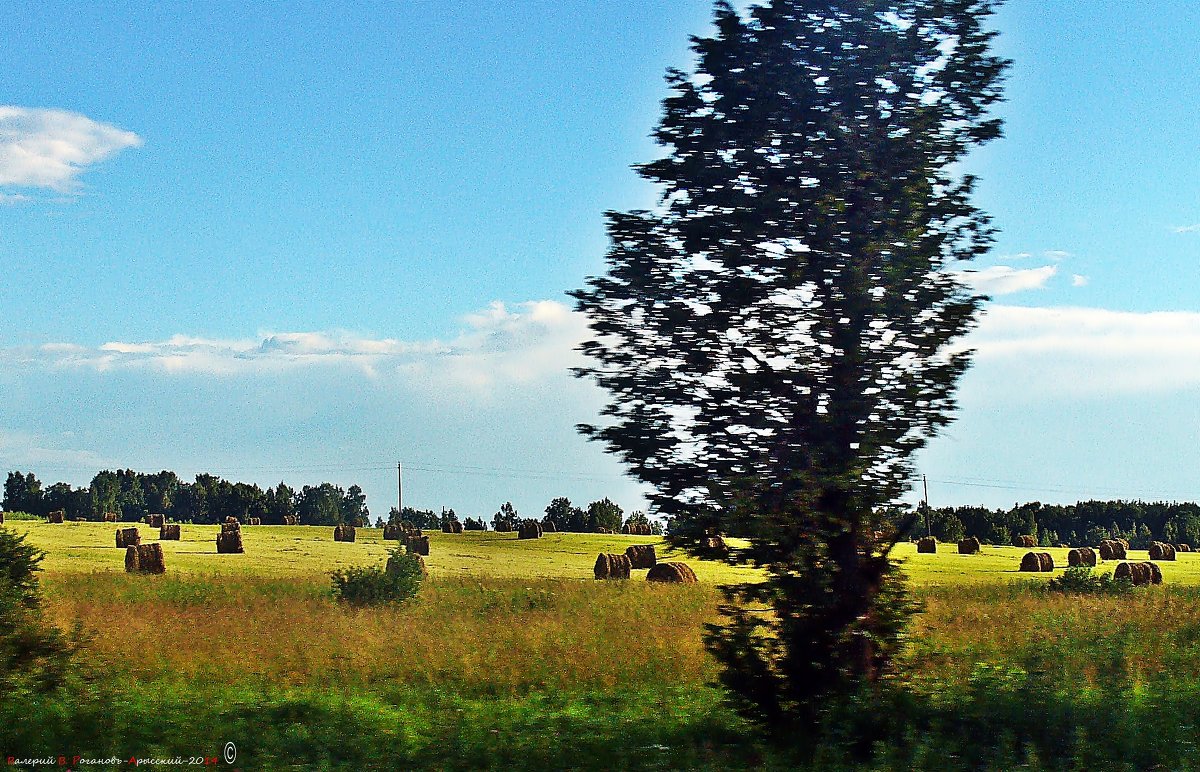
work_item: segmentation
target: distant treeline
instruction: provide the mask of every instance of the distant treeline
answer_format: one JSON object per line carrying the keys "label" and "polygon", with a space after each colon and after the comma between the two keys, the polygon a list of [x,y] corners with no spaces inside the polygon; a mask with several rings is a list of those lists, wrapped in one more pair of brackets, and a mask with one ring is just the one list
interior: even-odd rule
{"label": "distant treeline", "polygon": [[[542,518],[533,517],[544,526],[551,525],[556,532],[578,532],[593,533],[605,529],[618,533],[627,526],[640,525],[647,527],[651,533],[662,535],[662,526],[658,522],[652,521],[641,511],[633,511],[627,518],[621,507],[607,498],[592,502],[585,508],[574,507],[567,497],[556,497],[545,509]],[[452,508],[439,514],[429,510],[421,510],[405,507],[402,514],[393,506],[389,514],[389,522],[406,521],[423,529],[439,529],[451,523],[460,521],[458,516]],[[524,517],[519,514],[510,502],[505,502],[495,514],[490,522],[491,529],[495,531],[516,531]],[[486,531],[489,524],[481,518],[467,517],[461,521],[464,530]]]}
{"label": "distant treeline", "polygon": [[[971,506],[930,509],[929,526],[933,535],[941,541],[956,541],[967,536],[978,537],[983,543],[1010,544],[1016,535],[1033,535],[1041,546],[1064,544],[1072,546],[1096,545],[1103,539],[1126,538],[1134,549],[1146,549],[1152,541],[1200,545],[1200,504],[1189,502],[1182,503],[1127,501],[1082,501],[1072,505],[1046,505],[1036,502],[1017,505],[1008,510],[992,509]],[[918,520],[913,535],[925,535],[926,527],[924,520]]]}
{"label": "distant treeline", "polygon": [[105,470],[96,474],[89,486],[77,489],[61,481],[45,488],[33,473],[9,472],[4,485],[3,509],[43,516],[60,509],[71,520],[103,520],[105,513],[115,513],[119,521],[136,522],[151,513],[161,513],[176,521],[211,525],[232,516],[244,522],[253,517],[260,518],[264,524],[282,524],[285,517],[298,515],[302,523],[314,525],[366,523],[370,515],[362,489],[356,484],[345,490],[329,483],[303,487],[298,491],[283,482],[264,490],[257,485],[230,481],[208,474],[199,474],[192,483],[182,481],[174,472],[138,473],[131,470]]}

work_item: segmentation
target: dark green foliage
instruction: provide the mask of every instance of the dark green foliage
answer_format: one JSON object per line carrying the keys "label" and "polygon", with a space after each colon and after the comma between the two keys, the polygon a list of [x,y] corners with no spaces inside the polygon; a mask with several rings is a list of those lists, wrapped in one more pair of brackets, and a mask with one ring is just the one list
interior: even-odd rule
{"label": "dark green foliage", "polygon": [[38,566],[44,554],[25,542],[25,537],[0,526],[0,695],[25,691],[42,692],[58,686],[66,676],[74,644],[41,618],[37,576]]}
{"label": "dark green foliage", "polygon": [[1068,505],[1046,505],[1036,502],[1015,505],[1007,510],[970,506],[934,509],[930,512],[936,535],[939,523],[955,518],[961,523],[965,534],[993,544],[1011,544],[1011,534],[1039,533],[1041,546],[1052,546],[1061,541],[1071,546],[1094,546],[1105,539],[1126,538],[1134,549],[1146,549],[1151,541],[1200,543],[1200,504],[1189,502],[1098,501],[1091,500]]}
{"label": "dark green foliage", "polygon": [[505,502],[500,508],[494,516],[492,522],[492,530],[499,532],[508,532],[517,530],[520,518],[511,502]]}
{"label": "dark green foliage", "polygon": [[[961,176],[957,164],[973,146],[999,136],[999,121],[988,117],[1006,63],[987,52],[992,35],[981,26],[995,4],[986,0],[879,0],[850,3],[771,0],[742,14],[723,1],[716,4],[716,34],[693,40],[697,73],[669,72],[670,91],[655,137],[668,153],[637,171],[663,190],[656,211],[609,212],[607,273],[573,294],[597,337],[581,346],[594,363],[578,370],[609,391],[605,426],[581,426],[650,486],[654,513],[670,518],[670,541],[696,555],[766,568],[768,582],[726,588],[728,624],[709,628],[707,640],[746,713],[781,727],[787,719],[811,720],[823,697],[886,674],[909,609],[888,556],[899,534],[885,512],[909,489],[911,455],[950,420],[955,386],[969,359],[948,346],[972,327],[981,303],[950,270],[987,251],[993,238],[988,219],[970,203],[975,179]],[[749,546],[724,551],[708,544],[713,534],[747,538]]]}
{"label": "dark green foliage", "polygon": [[419,557],[408,553],[404,547],[397,547],[389,553],[387,567],[376,566],[356,567],[336,571],[331,574],[334,598],[352,605],[377,605],[389,603],[400,603],[416,596],[419,591],[424,575]]}
{"label": "dark green foliage", "polygon": [[1049,580],[1045,586],[1048,591],[1076,594],[1089,594],[1118,595],[1130,593],[1134,587],[1128,579],[1117,579],[1110,573],[1095,573],[1089,566],[1068,567],[1061,575]]}

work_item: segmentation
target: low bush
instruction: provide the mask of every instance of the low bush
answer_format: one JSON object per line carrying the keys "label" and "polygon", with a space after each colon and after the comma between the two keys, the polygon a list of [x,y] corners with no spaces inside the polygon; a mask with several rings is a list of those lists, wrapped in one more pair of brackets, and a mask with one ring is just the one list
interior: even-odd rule
{"label": "low bush", "polygon": [[367,606],[403,602],[417,595],[424,576],[424,570],[419,556],[408,552],[403,547],[398,547],[389,553],[388,568],[377,566],[357,567],[336,571],[331,574],[334,598],[353,605]]}
{"label": "low bush", "polygon": [[25,687],[40,691],[58,687],[65,676],[74,644],[42,618],[36,573],[44,553],[25,542],[25,537],[0,526],[0,694],[15,693]]}
{"label": "low bush", "polygon": [[1129,580],[1115,578],[1112,574],[1102,574],[1094,573],[1090,567],[1082,566],[1068,567],[1061,576],[1049,579],[1046,585],[1047,590],[1064,593],[1117,595],[1131,593],[1133,586]]}

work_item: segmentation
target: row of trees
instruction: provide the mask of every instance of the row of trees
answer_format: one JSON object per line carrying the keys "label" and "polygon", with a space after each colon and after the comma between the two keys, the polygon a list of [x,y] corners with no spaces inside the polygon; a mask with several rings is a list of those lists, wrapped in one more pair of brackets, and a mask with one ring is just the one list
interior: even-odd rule
{"label": "row of trees", "polygon": [[304,486],[298,491],[283,482],[264,490],[257,485],[231,481],[209,474],[198,474],[192,483],[184,482],[171,470],[148,474],[125,470],[98,472],[87,487],[77,489],[61,481],[45,488],[33,473],[9,472],[4,485],[3,508],[8,511],[20,511],[43,516],[61,509],[69,519],[102,520],[105,513],[114,512],[120,521],[135,522],[152,513],[163,513],[176,522],[217,523],[231,516],[243,521],[255,516],[268,524],[282,524],[287,516],[299,516],[302,523],[316,525],[367,522],[370,515],[362,489],[357,484],[345,489],[326,482],[315,486]]}
{"label": "row of trees", "polygon": [[1094,545],[1106,538],[1125,538],[1134,549],[1146,549],[1151,541],[1200,544],[1200,503],[1118,501],[1082,501],[1072,505],[1045,505],[1038,502],[1018,504],[1007,510],[967,507],[930,509],[928,531],[941,541],[955,541],[966,536],[975,536],[985,543],[1009,544],[1016,535],[1032,534],[1043,547],[1062,543],[1074,546]]}
{"label": "row of trees", "polygon": [[[662,525],[650,520],[643,511],[633,511],[627,519],[622,508],[607,498],[592,502],[585,508],[575,507],[567,497],[557,497],[546,507],[541,521],[544,526],[552,524],[556,531],[594,533],[603,527],[618,532],[627,524],[648,524],[654,533],[662,534]],[[459,518],[453,509],[444,510],[439,514],[429,510],[421,510],[405,507],[402,513],[392,506],[389,515],[389,522],[408,521],[423,529],[439,529],[452,522],[459,522]],[[505,502],[494,515],[490,523],[492,530],[502,532],[517,530],[520,522],[524,519],[510,502]],[[487,530],[487,525],[482,518],[467,517],[462,523],[466,530]]]}

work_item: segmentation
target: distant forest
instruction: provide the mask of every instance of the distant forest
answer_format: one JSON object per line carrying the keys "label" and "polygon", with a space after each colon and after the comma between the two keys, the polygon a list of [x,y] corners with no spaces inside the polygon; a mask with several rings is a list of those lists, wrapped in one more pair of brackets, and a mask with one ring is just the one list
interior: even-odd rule
{"label": "distant forest", "polygon": [[[370,525],[370,514],[362,488],[353,484],[346,490],[328,483],[294,489],[283,482],[264,490],[257,485],[229,481],[210,474],[199,474],[191,484],[180,479],[174,472],[140,473],[130,470],[99,471],[86,488],[75,488],[61,481],[45,488],[32,472],[9,471],[4,487],[2,510],[44,517],[55,511],[63,511],[65,519],[103,521],[105,513],[115,513],[120,522],[139,522],[149,514],[165,514],[171,521],[213,525],[233,516],[243,523],[258,517],[263,524],[283,524],[286,517],[297,516],[304,525]],[[655,534],[662,534],[661,524],[649,520],[644,512],[636,511],[626,517],[621,507],[608,499],[591,502],[586,508],[574,507],[566,497],[553,498],[539,521],[559,531],[595,532],[601,529],[616,531],[633,524],[643,525]],[[460,520],[453,509],[438,512],[405,507],[402,515],[391,506],[387,522],[407,521],[419,527],[437,529]],[[516,531],[523,518],[509,502],[504,503],[489,522],[493,531]],[[461,524],[467,530],[488,530],[488,523],[482,518],[467,518]],[[375,526],[383,526],[383,518],[376,518]]]}
{"label": "distant forest", "polygon": [[[1105,538],[1126,538],[1133,549],[1146,549],[1151,541],[1200,545],[1200,505],[1193,503],[1118,501],[1081,501],[1071,505],[1047,505],[1037,502],[1015,505],[1010,510],[990,509],[970,506],[930,509],[928,530],[940,541],[955,541],[971,535],[989,544],[1011,544],[1014,536],[1033,535],[1041,546],[1064,544],[1071,546],[1095,545]],[[926,535],[926,525],[923,519],[919,519],[913,535]]]}
{"label": "distant forest", "polygon": [[335,525],[345,523],[366,523],[370,515],[362,489],[355,484],[345,490],[329,483],[303,487],[298,491],[283,482],[264,490],[257,485],[229,481],[209,474],[198,474],[193,483],[186,482],[170,471],[148,474],[125,470],[105,471],[96,474],[88,487],[78,489],[60,481],[45,488],[32,472],[9,472],[4,485],[3,509],[43,516],[60,509],[69,520],[103,520],[105,513],[113,512],[121,522],[138,522],[151,513],[160,513],[175,521],[208,524],[220,522],[231,516],[245,522],[254,516],[265,524],[283,524],[285,516],[299,515],[302,523],[316,525]]}

